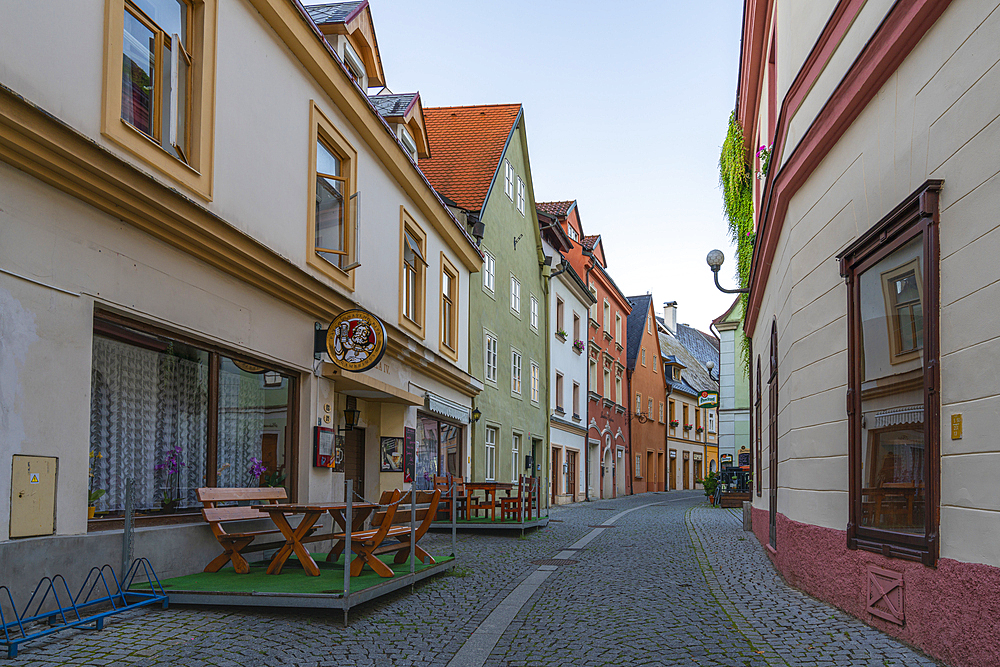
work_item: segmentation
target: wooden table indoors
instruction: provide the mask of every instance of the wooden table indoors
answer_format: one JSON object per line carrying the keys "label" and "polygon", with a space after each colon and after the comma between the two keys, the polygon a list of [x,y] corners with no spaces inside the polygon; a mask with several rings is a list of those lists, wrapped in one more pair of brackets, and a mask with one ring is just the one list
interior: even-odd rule
{"label": "wooden table indoors", "polygon": [[[319,576],[320,572],[318,566],[305,547],[306,543],[332,539],[332,534],[309,535],[309,531],[324,514],[329,512],[342,532],[346,526],[346,503],[334,503],[332,504],[280,504],[254,505],[252,508],[267,513],[286,539],[286,543],[273,557],[267,570],[267,574],[279,574],[288,558],[294,553],[307,573],[313,576]],[[353,503],[352,508],[352,531],[361,530],[365,520],[379,505],[370,503]],[[289,524],[287,516],[302,515],[301,521],[294,528]]]}

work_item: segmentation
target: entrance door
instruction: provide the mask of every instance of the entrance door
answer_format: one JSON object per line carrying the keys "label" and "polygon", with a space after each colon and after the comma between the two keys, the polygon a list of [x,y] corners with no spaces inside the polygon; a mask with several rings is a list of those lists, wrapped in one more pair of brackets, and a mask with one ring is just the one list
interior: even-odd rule
{"label": "entrance door", "polygon": [[688,491],[689,487],[689,460],[685,459],[683,462],[683,489]]}
{"label": "entrance door", "polygon": [[647,450],[646,475],[647,479],[646,482],[646,492],[656,491],[656,469],[654,465],[654,452]]}
{"label": "entrance door", "polygon": [[566,455],[566,461],[568,469],[567,478],[567,487],[566,491],[570,497],[569,501],[575,503],[577,500],[576,488],[577,489],[576,473],[577,467],[577,453],[567,450]]}
{"label": "entrance door", "polygon": [[553,449],[552,452],[551,496],[551,504],[553,505],[557,504],[557,496],[559,493],[559,481],[561,477],[560,463],[559,462],[561,450]]}
{"label": "entrance door", "polygon": [[353,489],[359,496],[364,497],[364,449],[365,433],[364,429],[355,428],[345,433],[344,444],[344,462],[345,480],[354,480]]}
{"label": "entrance door", "polygon": [[608,449],[605,453],[602,469],[602,498],[612,498],[613,482],[612,450]]}
{"label": "entrance door", "polygon": [[677,486],[676,484],[677,476],[676,461],[676,457],[671,457],[669,467],[669,490],[676,490]]}

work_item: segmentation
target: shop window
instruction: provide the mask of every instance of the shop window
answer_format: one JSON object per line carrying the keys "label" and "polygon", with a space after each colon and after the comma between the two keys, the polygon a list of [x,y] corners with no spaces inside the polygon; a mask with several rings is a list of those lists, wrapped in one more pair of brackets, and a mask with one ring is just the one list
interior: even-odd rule
{"label": "shop window", "polygon": [[286,482],[295,430],[292,414],[297,385],[292,374],[139,324],[108,316],[95,319],[92,360],[90,444],[90,491],[101,489],[107,493],[97,502],[98,520],[120,515],[124,508],[126,480],[134,480],[136,510],[157,511],[163,508],[194,512],[202,507],[195,496],[196,489],[203,486],[234,487],[281,486],[294,487]]}
{"label": "shop window", "polygon": [[104,100],[102,122],[102,133],[152,166],[207,199],[212,197],[212,148],[217,0],[112,0],[108,5],[105,40]]}
{"label": "shop window", "polygon": [[421,415],[418,420],[420,437],[416,459],[416,487],[421,490],[429,490],[433,488],[433,477],[446,475],[463,476],[464,457],[462,451],[463,434],[461,427],[435,418]]}
{"label": "shop window", "polygon": [[941,181],[929,181],[838,256],[848,287],[849,359],[848,410],[850,442],[850,480],[851,496],[848,546],[933,564],[937,557],[937,524],[940,466],[938,375],[938,197]]}

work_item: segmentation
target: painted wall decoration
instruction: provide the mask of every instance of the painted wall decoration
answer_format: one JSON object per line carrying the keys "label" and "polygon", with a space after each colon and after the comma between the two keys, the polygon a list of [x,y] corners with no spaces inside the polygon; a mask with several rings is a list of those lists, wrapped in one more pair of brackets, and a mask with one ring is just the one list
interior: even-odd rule
{"label": "painted wall decoration", "polygon": [[416,446],[416,429],[409,427],[404,427],[403,458],[403,462],[404,482],[412,484],[415,470]]}
{"label": "painted wall decoration", "polygon": [[327,333],[326,344],[327,352],[334,364],[345,371],[356,372],[363,372],[377,365],[385,352],[387,335],[383,323],[373,314],[361,309],[354,309],[343,312],[332,321]]}
{"label": "painted wall decoration", "polygon": [[403,439],[395,437],[382,437],[380,442],[381,460],[381,472],[403,472]]}

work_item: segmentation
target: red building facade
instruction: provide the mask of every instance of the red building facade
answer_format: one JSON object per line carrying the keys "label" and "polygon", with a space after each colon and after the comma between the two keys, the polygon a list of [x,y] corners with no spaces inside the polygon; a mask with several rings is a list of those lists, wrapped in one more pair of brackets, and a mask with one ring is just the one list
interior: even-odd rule
{"label": "red building facade", "polygon": [[586,345],[589,365],[587,413],[588,439],[587,484],[591,498],[610,498],[632,493],[632,481],[628,424],[629,418],[626,369],[627,359],[627,321],[632,306],[608,273],[604,247],[599,235],[584,235],[576,201],[544,203],[538,207],[554,215],[573,243],[573,247],[565,256],[575,271],[581,276],[596,299],[580,332],[573,332],[574,340],[581,340]]}

